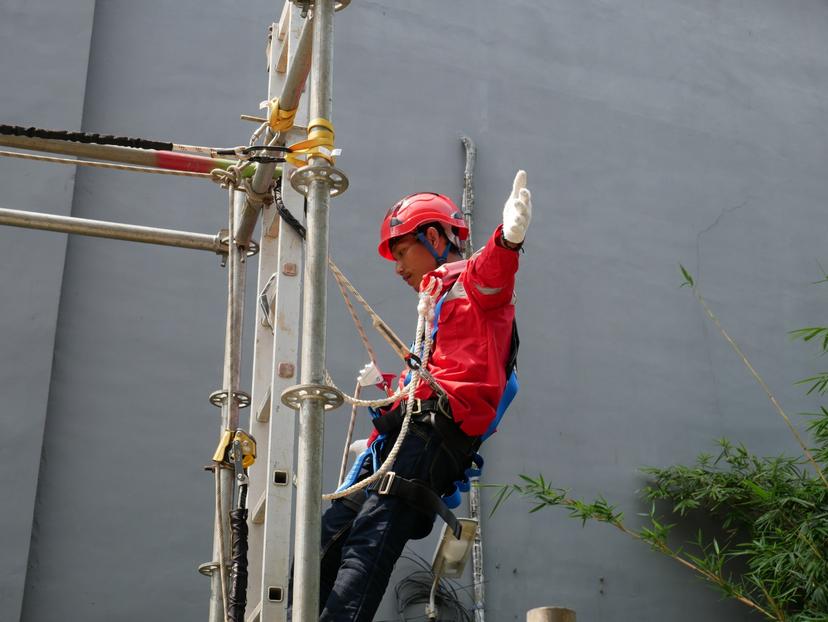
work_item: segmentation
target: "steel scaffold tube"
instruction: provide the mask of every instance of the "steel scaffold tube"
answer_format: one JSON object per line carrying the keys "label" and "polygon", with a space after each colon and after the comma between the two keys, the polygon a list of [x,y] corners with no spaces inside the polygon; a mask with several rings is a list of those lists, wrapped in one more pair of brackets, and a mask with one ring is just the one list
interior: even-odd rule
{"label": "steel scaffold tube", "polygon": [[[300,407],[297,467],[298,482],[296,507],[295,560],[293,603],[293,619],[302,622],[318,619],[319,609],[321,518],[320,500],[322,493],[322,453],[324,433],[324,406],[319,400],[303,400]],[[330,183],[327,179],[316,179],[310,183],[308,199],[305,281],[303,304],[301,382],[323,384],[325,376],[325,350],[326,288]],[[332,119],[332,76],[334,0],[316,0],[314,10],[310,118]],[[310,165],[330,166],[324,158],[310,157]]]}
{"label": "steel scaffold tube", "polygon": [[148,227],[103,221],[0,208],[0,225],[4,225],[113,239],[208,251],[219,253],[226,251],[226,245],[222,243],[220,236]]}

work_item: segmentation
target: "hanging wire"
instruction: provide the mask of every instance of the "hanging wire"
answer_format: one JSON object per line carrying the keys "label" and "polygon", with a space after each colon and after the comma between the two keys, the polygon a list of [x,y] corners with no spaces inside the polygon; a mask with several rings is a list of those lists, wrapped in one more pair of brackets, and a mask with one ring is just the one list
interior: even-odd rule
{"label": "hanging wire", "polygon": [[[412,606],[420,604],[424,606],[428,603],[435,577],[428,562],[407,547],[407,553],[401,558],[412,563],[418,568],[397,583],[394,590],[396,599],[399,622],[412,622],[416,620],[427,620],[425,614],[410,616],[406,614],[406,610]],[[469,586],[463,586],[457,582],[449,579],[440,578],[434,599],[439,611],[439,620],[453,620],[459,622],[474,622],[473,606],[464,604],[463,600],[469,600],[468,593]]]}

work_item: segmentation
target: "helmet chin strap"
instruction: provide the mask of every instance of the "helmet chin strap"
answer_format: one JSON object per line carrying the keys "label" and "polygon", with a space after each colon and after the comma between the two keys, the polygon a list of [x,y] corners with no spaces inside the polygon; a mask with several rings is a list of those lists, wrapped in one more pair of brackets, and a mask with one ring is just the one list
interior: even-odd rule
{"label": "helmet chin strap", "polygon": [[444,251],[441,256],[428,240],[423,232],[418,232],[416,235],[417,238],[433,256],[437,263],[438,267],[446,263],[451,246],[451,244],[447,243]]}

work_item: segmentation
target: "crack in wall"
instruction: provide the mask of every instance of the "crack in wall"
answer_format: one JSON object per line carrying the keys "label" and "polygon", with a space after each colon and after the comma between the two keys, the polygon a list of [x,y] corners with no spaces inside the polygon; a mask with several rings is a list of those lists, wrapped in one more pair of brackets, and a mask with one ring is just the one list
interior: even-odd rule
{"label": "crack in wall", "polygon": [[[725,216],[730,214],[747,206],[753,197],[748,196],[738,205],[727,208],[723,208],[717,217],[710,225],[699,232],[696,237],[696,264],[694,277],[697,287],[700,282],[701,272],[701,238],[704,234],[708,233],[718,226]],[[716,375],[714,369],[712,353],[710,345],[710,335],[706,318],[702,312],[701,317],[704,336],[705,351],[712,384],[714,388],[714,404],[715,412],[720,421],[722,420],[722,411],[719,399],[719,389]]]}
{"label": "crack in wall", "polygon": [[702,236],[717,227],[725,216],[730,214],[747,206],[753,198],[748,196],[738,205],[727,208],[723,208],[712,224],[699,232],[696,237],[696,267],[694,276],[697,280],[700,279],[701,273],[700,253],[701,239]]}

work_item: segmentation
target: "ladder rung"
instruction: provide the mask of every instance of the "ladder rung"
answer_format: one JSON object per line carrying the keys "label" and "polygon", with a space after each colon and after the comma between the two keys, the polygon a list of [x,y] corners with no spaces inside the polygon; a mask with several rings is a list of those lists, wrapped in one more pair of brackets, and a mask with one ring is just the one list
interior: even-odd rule
{"label": "ladder rung", "polygon": [[244,622],[258,622],[260,621],[262,606],[262,601],[259,601],[256,607],[251,610],[247,615]]}
{"label": "ladder rung", "polygon": [[269,387],[261,405],[256,408],[256,417],[257,421],[264,423],[268,422],[270,418],[271,400],[271,388]]}
{"label": "ladder rung", "polygon": [[281,44],[280,54],[276,66],[276,71],[279,73],[286,73],[288,65],[288,43],[285,39]]}
{"label": "ladder rung", "polygon": [[288,2],[284,3],[277,29],[278,40],[281,41],[285,39],[289,27],[291,8]]}
{"label": "ladder rung", "polygon": [[251,522],[254,524],[264,524],[266,505],[266,490],[258,500],[255,505],[253,511],[251,515]]}

